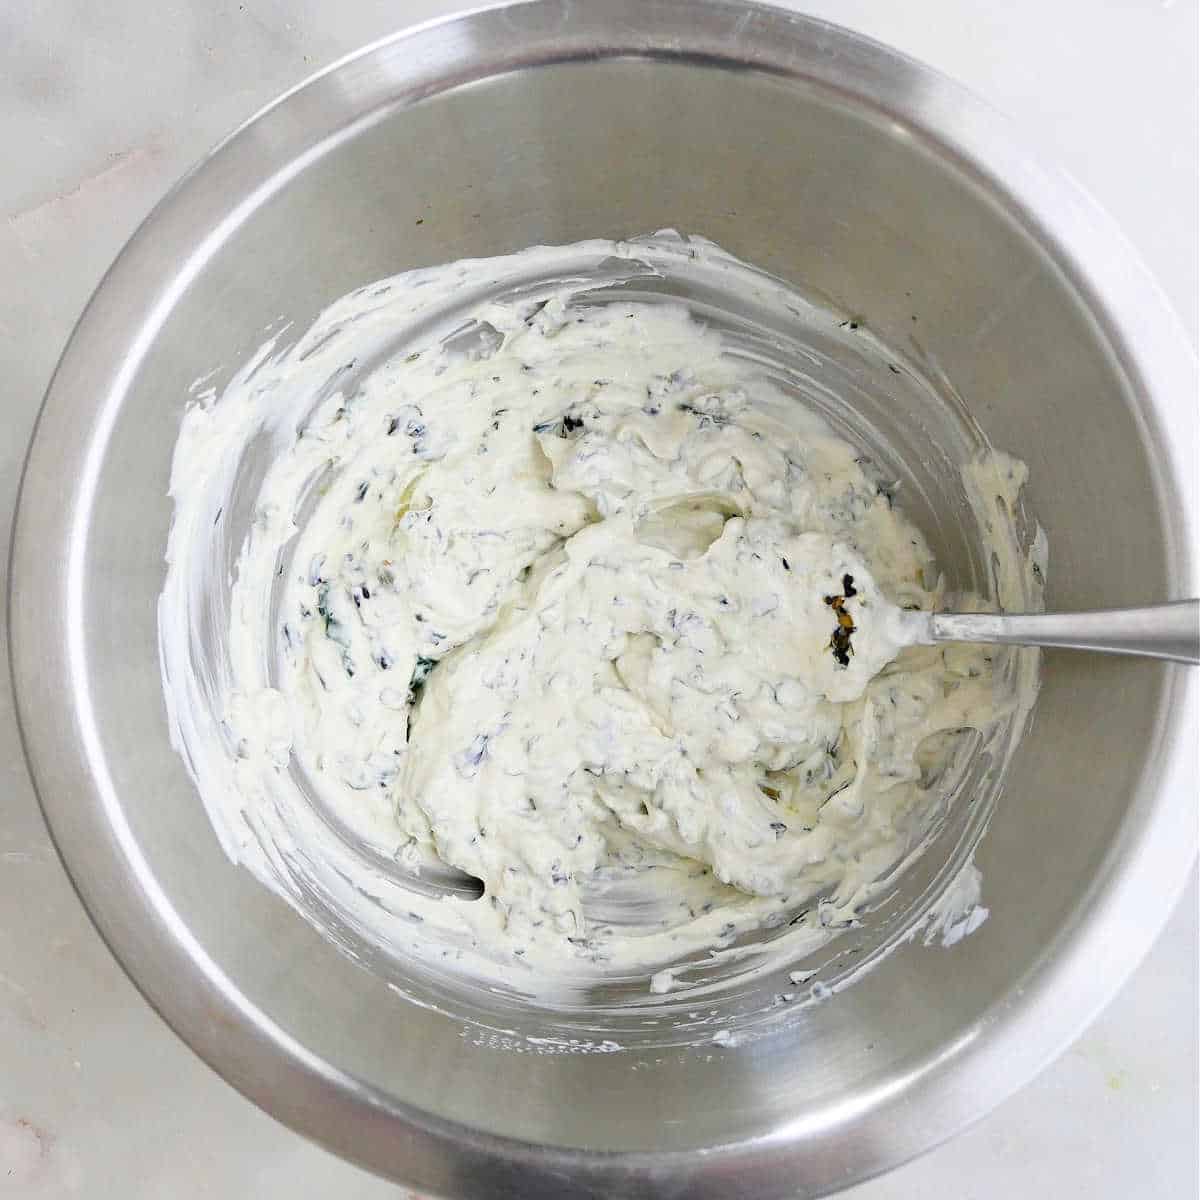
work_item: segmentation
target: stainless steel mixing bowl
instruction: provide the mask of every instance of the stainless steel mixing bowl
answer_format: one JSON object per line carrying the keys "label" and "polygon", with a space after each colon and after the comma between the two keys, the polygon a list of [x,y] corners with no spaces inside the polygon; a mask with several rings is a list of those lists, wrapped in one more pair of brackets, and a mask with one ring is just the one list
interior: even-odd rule
{"label": "stainless steel mixing bowl", "polygon": [[716,0],[625,0],[583,5],[562,1],[487,10],[389,39],[339,64],[260,114],[187,177],[131,240],[81,319],[52,384],[29,457],[15,536],[10,604],[13,669],[28,756],[54,835],[90,913],[133,979],[174,1028],[228,1080],[286,1123],[375,1170],[444,1195],[770,1197],[823,1192],[890,1166],[947,1136],[1007,1096],[1075,1036],[1132,969],[1168,913],[1196,850],[1196,679],[1177,666],[1048,653],[1038,711],[978,855],[991,919],[950,951],[911,943],[834,1000],[806,1008],[778,1034],[744,1046],[656,1049],[650,1042],[599,1054],[536,1036],[544,1016],[509,1014],[510,1038],[404,1001],[224,858],[167,733],[156,654],[155,601],[162,585],[170,456],[189,382],[214,368],[238,365],[282,316],[304,325],[330,300],[365,282],[418,264],[670,226],[699,233],[842,307],[952,383],[993,441],[1030,464],[1032,502],[1054,550],[1048,599],[1057,608],[1134,604],[1195,594],[1195,363],[1174,317],[1119,235],[1070,184],[1024,152],[1001,121],[950,83],[887,49],[811,19]]}

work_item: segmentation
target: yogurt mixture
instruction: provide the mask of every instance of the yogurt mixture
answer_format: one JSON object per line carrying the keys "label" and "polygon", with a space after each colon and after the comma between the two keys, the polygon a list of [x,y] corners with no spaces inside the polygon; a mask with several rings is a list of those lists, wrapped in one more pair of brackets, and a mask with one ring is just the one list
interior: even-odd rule
{"label": "yogurt mixture", "polygon": [[[376,934],[409,952],[515,980],[644,974],[658,991],[678,984],[670,964],[730,949],[749,932],[789,925],[807,950],[857,918],[880,884],[922,847],[945,794],[938,784],[964,746],[962,730],[992,730],[1022,703],[983,647],[906,647],[903,612],[939,604],[938,572],[924,540],[858,451],[675,302],[579,299],[580,283],[499,289],[448,330],[437,323],[448,297],[483,280],[536,274],[536,252],[412,273],[344,298],[289,350],[267,345],[221,394],[194,402],[184,418],[170,487],[177,508],[160,616],[166,689],[174,732],[229,853],[305,910],[312,895],[355,891],[377,905]],[[214,531],[241,504],[250,530],[231,564],[219,562]],[[981,471],[1013,496],[1024,468],[997,455]],[[224,651],[206,666],[196,645],[204,630]],[[425,328],[397,349],[396,328]]]}

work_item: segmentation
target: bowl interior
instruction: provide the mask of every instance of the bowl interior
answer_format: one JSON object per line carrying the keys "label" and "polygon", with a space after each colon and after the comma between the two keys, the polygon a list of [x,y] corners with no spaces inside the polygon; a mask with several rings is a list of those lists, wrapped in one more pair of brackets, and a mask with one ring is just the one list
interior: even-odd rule
{"label": "bowl interior", "polygon": [[[958,396],[990,440],[1029,464],[1028,502],[1050,537],[1049,607],[1143,604],[1172,593],[1171,529],[1140,404],[1088,303],[1051,259],[1034,229],[934,141],[868,104],[819,84],[705,62],[619,58],[508,69],[373,114],[316,144],[303,105],[270,116],[204,167],[214,232],[159,303],[153,337],[133,364],[99,456],[83,549],[87,623],[77,633],[93,701],[94,733],[126,831],[182,924],[242,994],[316,1057],[415,1108],[497,1134],[560,1146],[622,1151],[690,1149],[843,1122],[943,1069],[1022,988],[1083,913],[1137,815],[1130,807],[1161,740],[1168,676],[1154,664],[1047,654],[1038,709],[977,854],[990,920],[951,950],[908,943],[834,1001],[799,1010],[775,1034],[740,1047],[683,1047],[625,1036],[622,1050],[596,1052],[610,1028],[547,1031],[545,1015],[497,1009],[491,1028],[401,1000],[385,977],[351,961],[222,854],[182,764],[169,745],[157,663],[156,602],[164,579],[169,461],[190,382],[208,373],[217,387],[284,320],[303,330],[329,301],[369,281],[416,266],[552,243],[673,228],[701,234],[854,318],[947,396]],[[245,203],[247,164],[308,145],[304,163]],[[934,504],[918,517],[950,572],[971,570]],[[913,420],[905,453],[936,481],[935,433]],[[964,813],[939,861],[944,863],[971,823]],[[388,56],[378,52],[367,69],[387,76]]]}

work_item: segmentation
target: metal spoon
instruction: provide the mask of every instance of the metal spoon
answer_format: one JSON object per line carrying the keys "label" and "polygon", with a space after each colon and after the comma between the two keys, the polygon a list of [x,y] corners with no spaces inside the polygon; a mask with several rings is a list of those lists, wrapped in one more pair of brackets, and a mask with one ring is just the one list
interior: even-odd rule
{"label": "metal spoon", "polygon": [[1007,643],[1079,649],[1200,664],[1200,599],[1190,599],[1145,607],[1064,613],[1026,614],[904,613],[906,640],[920,644],[956,641],[979,643]]}

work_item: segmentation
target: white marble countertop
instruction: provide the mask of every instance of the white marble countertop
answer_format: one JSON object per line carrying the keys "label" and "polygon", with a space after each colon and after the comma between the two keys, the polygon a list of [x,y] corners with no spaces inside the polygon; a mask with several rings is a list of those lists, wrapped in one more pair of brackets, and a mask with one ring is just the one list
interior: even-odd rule
{"label": "white marble countertop", "polygon": [[[336,57],[401,25],[452,10],[443,0],[57,0],[7,0],[0,13],[0,364],[5,422],[0,439],[0,525],[4,563],[20,460],[52,366],[85,300],[130,231],[175,178],[223,134],[280,91]],[[197,1200],[201,1197],[398,1198],[399,1190],[339,1161],[280,1126],[227,1087],[176,1039],[127,982],[88,922],[49,841],[20,755],[5,666],[0,694],[0,1196]],[[1019,121],[1113,213],[1149,263],[1195,337],[1197,321],[1197,6],[1189,0],[1009,0],[813,1],[798,6],[885,40],[956,77]],[[1012,1197],[1193,1200],[1197,1195],[1197,890],[1194,878],[1182,904],[1147,960],[1093,1027],[1041,1077],[972,1130],[914,1163],[847,1193],[855,1200],[1008,1200]]]}

